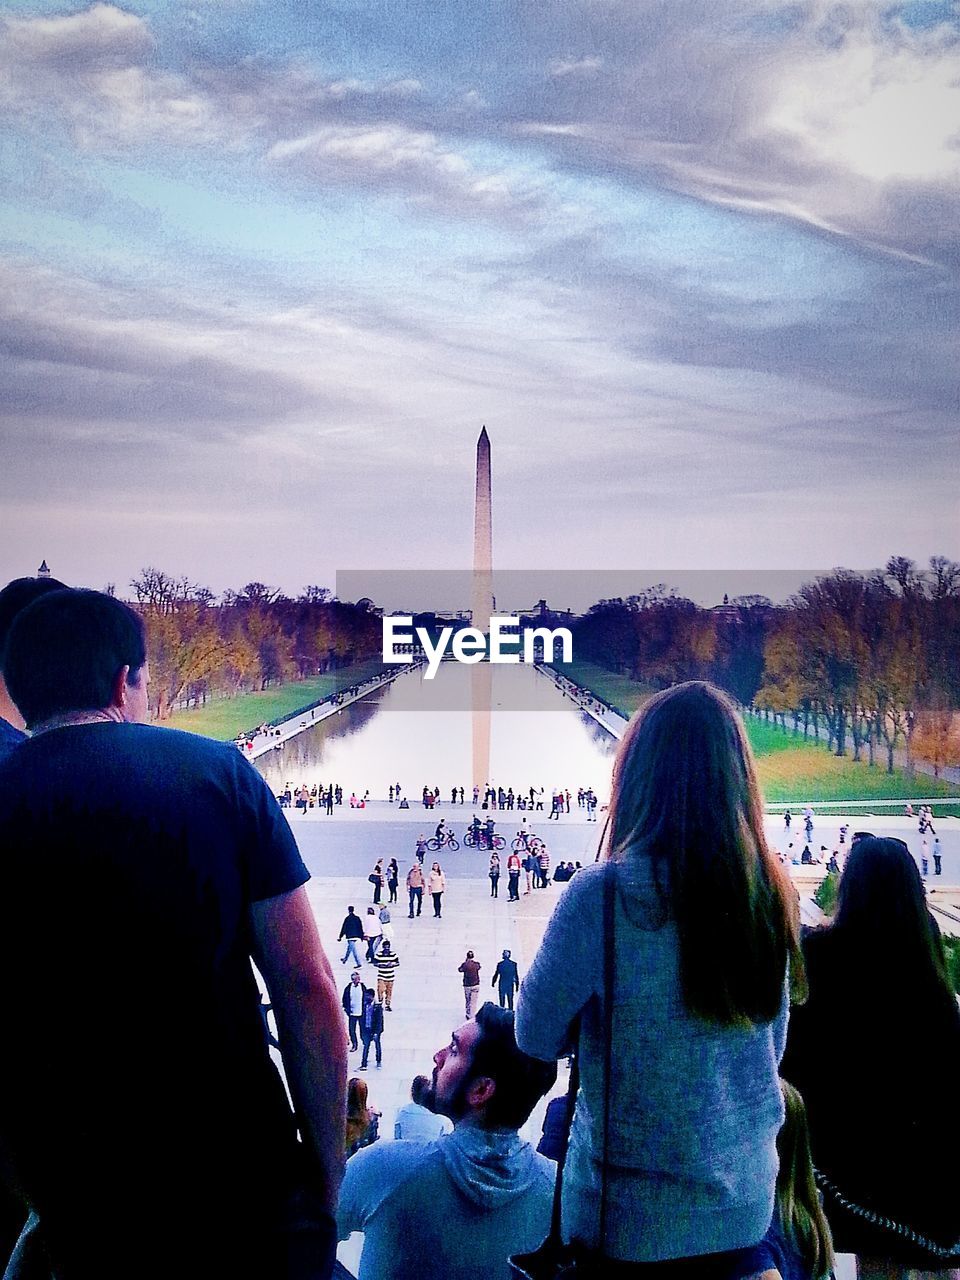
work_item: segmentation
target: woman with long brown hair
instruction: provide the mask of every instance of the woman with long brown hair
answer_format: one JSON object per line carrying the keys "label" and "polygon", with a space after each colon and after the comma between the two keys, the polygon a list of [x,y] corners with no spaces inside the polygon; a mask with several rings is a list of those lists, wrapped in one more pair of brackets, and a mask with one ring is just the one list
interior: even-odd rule
{"label": "woman with long brown hair", "polygon": [[[786,1033],[788,971],[800,982],[797,903],[779,859],[767,848],[752,757],[742,726],[728,698],[708,684],[693,681],[664,691],[647,702],[629,724],[617,755],[603,862],[579,872],[562,895],[521,990],[517,1016],[517,1042],[531,1055],[551,1060],[577,1047],[580,1079],[563,1182],[563,1235],[623,1263],[694,1259],[697,1276],[737,1277],[752,1274],[754,1250],[771,1222],[777,1164],[776,1137],[784,1112],[777,1071]],[[612,1042],[606,1054],[603,898],[607,874],[614,880]],[[599,1240],[601,1186],[605,1197],[604,1238]],[[605,1140],[604,1121],[608,1090],[610,1127]]]}

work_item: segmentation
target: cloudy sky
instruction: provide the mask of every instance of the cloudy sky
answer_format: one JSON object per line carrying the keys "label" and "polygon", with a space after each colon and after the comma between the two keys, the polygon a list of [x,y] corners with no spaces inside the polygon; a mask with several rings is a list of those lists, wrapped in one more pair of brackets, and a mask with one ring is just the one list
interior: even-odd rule
{"label": "cloudy sky", "polygon": [[960,556],[958,369],[960,319],[960,5],[686,0],[208,0],[93,4],[8,0],[0,24],[0,579],[34,570],[42,555],[65,580],[121,588],[146,563],[219,589],[257,578],[292,592],[352,567],[464,567],[472,554],[472,449],[482,422],[493,440],[496,559],[500,565],[575,568],[873,567],[892,554]]}

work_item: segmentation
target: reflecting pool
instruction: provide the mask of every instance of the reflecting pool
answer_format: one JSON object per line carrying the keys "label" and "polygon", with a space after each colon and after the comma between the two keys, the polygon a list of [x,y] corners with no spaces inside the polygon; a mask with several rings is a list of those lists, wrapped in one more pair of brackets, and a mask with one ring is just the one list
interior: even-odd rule
{"label": "reflecting pool", "polygon": [[[283,748],[260,757],[255,763],[277,793],[287,784],[339,782],[347,794],[369,791],[372,798],[386,799],[388,786],[399,782],[412,802],[420,797],[423,786],[440,788],[441,798],[448,800],[453,786],[471,790],[474,719],[469,709],[472,667],[445,661],[432,681],[426,679],[422,668],[401,677],[288,741]],[[559,693],[549,679],[523,664],[491,667],[490,783],[519,791],[544,787],[547,798],[554,787],[592,787],[602,802],[608,797],[615,741],[598,724]]]}

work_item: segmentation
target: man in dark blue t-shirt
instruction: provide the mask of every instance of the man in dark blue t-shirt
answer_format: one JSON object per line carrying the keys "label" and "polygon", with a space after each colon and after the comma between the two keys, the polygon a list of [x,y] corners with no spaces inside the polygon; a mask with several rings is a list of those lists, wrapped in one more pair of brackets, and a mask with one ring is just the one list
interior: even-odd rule
{"label": "man in dark blue t-shirt", "polygon": [[[333,1215],[342,1162],[346,1053],[339,999],[304,888],[308,876],[285,818],[263,780],[232,746],[145,725],[148,674],[140,619],[126,605],[95,592],[61,591],[25,609],[12,628],[7,651],[8,686],[33,735],[0,766],[0,966],[16,993],[17,1025],[0,1058],[0,1143],[52,1270],[66,1277],[327,1277],[333,1264]],[[295,1118],[266,1044],[251,957],[264,977],[275,1014]],[[93,1026],[91,1000],[103,1013]]]}

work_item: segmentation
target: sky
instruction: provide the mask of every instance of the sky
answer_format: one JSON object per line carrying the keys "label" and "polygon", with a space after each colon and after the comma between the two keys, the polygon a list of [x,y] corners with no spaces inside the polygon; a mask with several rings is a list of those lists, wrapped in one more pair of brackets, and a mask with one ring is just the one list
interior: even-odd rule
{"label": "sky", "polygon": [[495,564],[513,569],[756,570],[880,566],[892,555],[960,557],[958,478],[960,343],[960,4],[926,0],[910,4],[679,0],[310,0],[140,0],[122,5],[6,0],[0,41],[0,580],[34,571],[43,557],[61,579],[120,591],[148,564],[219,591],[257,579],[292,594],[347,569],[463,569],[472,557],[473,450],[482,423],[492,439]]}

